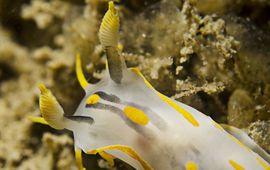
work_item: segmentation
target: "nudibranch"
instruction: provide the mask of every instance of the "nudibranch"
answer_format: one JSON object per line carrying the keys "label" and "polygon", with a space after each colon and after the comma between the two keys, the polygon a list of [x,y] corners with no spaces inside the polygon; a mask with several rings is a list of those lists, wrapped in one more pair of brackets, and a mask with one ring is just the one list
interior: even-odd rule
{"label": "nudibranch", "polygon": [[109,2],[109,8],[104,17],[101,24],[98,36],[107,58],[107,72],[103,79],[96,84],[89,84],[86,80],[81,67],[80,55],[76,56],[76,71],[79,82],[86,94],[75,112],[72,116],[65,115],[63,109],[51,92],[42,84],[38,86],[41,92],[40,99],[40,109],[42,117],[32,117],[34,121],[47,124],[56,129],[67,129],[72,131],[74,135],[75,154],[79,169],[81,170],[85,169],[82,162],[82,152],[89,154],[98,154],[112,165],[114,164],[114,159],[119,158],[136,169],[141,170],[253,170],[270,170],[269,161],[270,163],[269,155],[240,130],[229,126],[222,126],[215,122],[209,117],[205,115],[193,108],[165,96],[154,89],[151,85],[143,76],[137,68],[127,68],[125,62],[118,49],[119,25],[119,17],[118,12],[114,6],[113,2]]}

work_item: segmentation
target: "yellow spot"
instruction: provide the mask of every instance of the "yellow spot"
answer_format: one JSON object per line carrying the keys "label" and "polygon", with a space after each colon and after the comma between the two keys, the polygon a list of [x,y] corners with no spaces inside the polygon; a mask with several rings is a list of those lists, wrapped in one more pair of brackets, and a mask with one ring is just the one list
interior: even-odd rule
{"label": "yellow spot", "polygon": [[78,148],[75,152],[76,163],[78,167],[79,170],[87,170],[83,167],[82,156],[82,151],[79,149]]}
{"label": "yellow spot", "polygon": [[153,168],[144,160],[131,148],[129,146],[119,145],[110,145],[112,146],[108,146],[100,148],[87,152],[89,154],[94,154],[98,153],[102,151],[111,150],[117,150],[122,152],[128,155],[132,158],[136,160],[142,165],[145,170],[153,170]]}
{"label": "yellow spot", "polygon": [[79,82],[79,83],[83,89],[87,89],[86,88],[88,85],[88,83],[83,73],[81,65],[81,60],[79,52],[76,56],[76,75]]}
{"label": "yellow spot", "polygon": [[256,159],[261,166],[266,170],[270,170],[270,166],[269,166],[263,161],[261,159],[257,157]]}
{"label": "yellow spot", "polygon": [[38,123],[48,125],[48,123],[43,117],[33,116],[29,116],[28,118],[32,121],[36,123]]}
{"label": "yellow spot", "polygon": [[44,84],[40,84],[39,87],[41,93],[39,102],[40,106],[40,110],[42,114],[42,116],[48,124],[52,127],[56,129],[63,129],[64,127],[64,120],[63,122],[64,117],[63,116],[64,112],[62,108],[50,91],[50,90],[47,89]]}
{"label": "yellow spot", "polygon": [[191,114],[180,106],[174,102],[172,101],[173,100],[164,95],[154,89],[152,85],[150,84],[139,70],[138,68],[130,68],[131,72],[132,71],[141,77],[142,77],[144,81],[147,86],[155,91],[160,98],[161,99],[173,108],[179,113],[194,126],[196,127],[200,126],[199,125],[198,121],[194,118],[192,114]]}
{"label": "yellow spot", "polygon": [[140,125],[145,125],[149,122],[149,118],[147,116],[143,111],[131,106],[125,106],[124,110],[123,111],[128,118],[135,123],[136,123]]}
{"label": "yellow spot", "polygon": [[245,149],[249,152],[251,152],[251,150],[241,142],[239,140],[233,136],[229,134],[227,135],[236,143]]}
{"label": "yellow spot", "polygon": [[234,161],[233,160],[229,160],[229,162],[234,169],[237,170],[244,170],[246,169]]}
{"label": "yellow spot", "polygon": [[44,94],[48,92],[48,90],[44,84],[40,83],[38,86],[39,90],[40,90],[41,94]]}
{"label": "yellow spot", "polygon": [[99,151],[101,152],[98,152],[100,156],[108,162],[111,167],[115,166],[114,165],[114,159],[116,159],[116,157],[112,156],[114,155],[109,154],[104,151]]}
{"label": "yellow spot", "polygon": [[99,95],[95,94],[94,94],[89,97],[88,98],[86,101],[87,104],[94,104],[98,103],[98,102],[100,99]]}
{"label": "yellow spot", "polygon": [[198,169],[197,165],[193,162],[188,162],[186,165],[186,170],[198,170]]}

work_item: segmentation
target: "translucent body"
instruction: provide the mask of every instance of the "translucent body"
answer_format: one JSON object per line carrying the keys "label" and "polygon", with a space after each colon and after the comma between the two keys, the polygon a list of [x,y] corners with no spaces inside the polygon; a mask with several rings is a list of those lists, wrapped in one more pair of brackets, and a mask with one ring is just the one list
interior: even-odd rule
{"label": "translucent body", "polygon": [[[135,150],[142,158],[150,164],[152,168],[156,170],[172,169],[184,169],[185,165],[190,161],[195,162],[199,169],[234,170],[235,168],[229,163],[230,159],[236,162],[247,170],[264,170],[257,160],[262,158],[248,149],[240,145],[225,131],[217,126],[211,118],[190,107],[179,102],[176,103],[195,117],[199,124],[198,128],[194,126],[179,113],[160,98],[154,90],[147,86],[139,75],[127,70],[123,84],[117,84],[112,81],[108,75],[99,83],[86,89],[86,96],[81,103],[74,115],[79,116],[92,117],[95,121],[91,125],[87,123],[75,124],[71,129],[74,133],[75,142],[76,146],[86,152],[110,145],[124,145],[129,146]],[[143,127],[135,124],[124,116],[111,111],[106,108],[102,109],[96,108],[86,108],[86,101],[88,97],[95,93],[101,91],[109,95],[117,96],[121,101],[121,103],[116,103],[101,99],[99,101],[100,104],[106,104],[109,106],[114,106],[122,110],[124,106],[128,104],[142,108],[151,121]],[[108,150],[107,152],[125,161],[137,169],[143,169],[138,161],[119,151]]]}

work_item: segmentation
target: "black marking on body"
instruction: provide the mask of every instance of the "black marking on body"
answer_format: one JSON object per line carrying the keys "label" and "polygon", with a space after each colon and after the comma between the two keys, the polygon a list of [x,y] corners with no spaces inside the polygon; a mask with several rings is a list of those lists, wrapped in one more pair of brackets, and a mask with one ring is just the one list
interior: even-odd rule
{"label": "black marking on body", "polygon": [[149,108],[147,107],[141,106],[137,104],[130,102],[125,102],[126,105],[132,106],[139,109],[144,111],[144,112],[150,119],[153,124],[160,129],[165,130],[167,127],[167,123],[158,115]]}
{"label": "black marking on body", "polygon": [[116,114],[121,117],[128,126],[138,132],[138,134],[140,134],[144,136],[146,138],[153,140],[154,138],[153,133],[152,133],[144,127],[137,124],[133,122],[127,118],[122,110],[114,106],[113,106],[106,104],[99,103],[97,104],[86,104],[87,109],[88,108],[92,108],[104,110],[107,110],[111,112]]}
{"label": "black marking on body", "polygon": [[126,120],[126,116],[125,118],[124,114],[121,109],[118,108],[114,106],[106,104],[98,103],[96,104],[86,104],[86,108],[93,108],[97,109],[108,110],[112,112],[117,114],[118,115],[122,118]]}
{"label": "black marking on body", "polygon": [[[167,127],[167,123],[158,115],[154,112],[150,108],[136,104],[132,102],[128,102],[122,101],[121,100],[118,96],[111,94],[107,94],[106,92],[102,91],[98,91],[93,94],[95,94],[99,95],[102,99],[113,103],[127,105],[132,106],[139,109],[144,111],[145,114],[149,117],[151,122],[157,127],[162,130],[165,130]],[[102,105],[94,104],[96,105],[90,104],[86,104],[86,107],[90,107],[94,108],[101,109],[109,110],[113,112],[118,112],[122,118],[126,118],[124,115],[124,114],[121,109],[117,110],[114,109],[118,109],[117,107],[106,104],[100,104]]]}
{"label": "black marking on body", "polygon": [[94,93],[100,96],[103,100],[109,101],[115,103],[120,103],[121,102],[120,98],[115,95],[110,94],[110,95],[102,91],[97,91],[99,92]]}
{"label": "black marking on body", "polygon": [[94,123],[94,119],[92,117],[80,116],[65,116],[66,118],[77,122],[83,122],[91,124],[90,125]]}

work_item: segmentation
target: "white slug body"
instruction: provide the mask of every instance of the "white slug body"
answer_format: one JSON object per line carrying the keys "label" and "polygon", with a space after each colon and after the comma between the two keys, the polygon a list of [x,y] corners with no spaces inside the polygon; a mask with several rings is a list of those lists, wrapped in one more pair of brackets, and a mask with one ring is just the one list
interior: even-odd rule
{"label": "white slug body", "polygon": [[[124,161],[139,170],[149,169],[160,170],[270,170],[269,162],[269,157],[265,152],[262,157],[244,145],[238,140],[227,132],[210,118],[193,108],[169,98],[156,91],[146,80],[137,69],[133,68],[127,70],[123,59],[117,50],[116,40],[119,37],[105,37],[109,34],[115,35],[118,29],[118,24],[113,23],[112,32],[109,21],[120,21],[116,18],[106,18],[106,15],[110,17],[119,17],[111,1],[110,8],[104,18],[107,22],[103,24],[99,34],[101,41],[108,58],[108,71],[105,77],[98,83],[94,85],[86,85],[80,68],[77,67],[78,78],[86,92],[86,95],[73,116],[62,116],[62,110],[53,117],[49,110],[43,109],[45,121],[52,122],[54,127],[63,127],[74,132],[75,149],[81,149],[84,153],[94,154],[98,153],[113,165],[113,159],[118,158]],[[79,169],[83,169],[83,165],[79,165]],[[40,95],[42,100],[44,95]],[[59,121],[59,125],[54,122]],[[112,16],[110,12],[114,12]]]}
{"label": "white slug body", "polygon": [[[111,145],[124,145],[133,148],[144,160],[150,164],[153,169],[158,170],[170,169],[172,170],[185,169],[187,162],[193,162],[197,165],[198,169],[206,170],[210,169],[221,170],[235,170],[231,162],[238,164],[247,170],[264,170],[257,159],[261,160],[266,164],[261,157],[250,150],[240,145],[225,131],[217,126],[211,118],[188,106],[176,101],[170,100],[178,105],[192,115],[199,125],[195,126],[180,113],[160,98],[156,92],[145,84],[142,78],[133,72],[129,70],[130,78],[124,81],[126,82],[120,85],[115,83],[107,76],[99,83],[86,90],[86,96],[74,115],[77,116],[92,117],[94,121],[92,124],[86,124],[70,127],[73,131],[77,147],[81,148],[86,152]],[[136,123],[127,117],[124,111],[126,106],[132,106],[142,111],[149,119],[146,125],[141,125]],[[114,150],[107,150],[107,152],[127,162],[137,169],[144,169],[137,160],[132,160],[129,156]],[[99,94],[100,98],[98,103],[89,105],[85,103],[92,94]]]}

